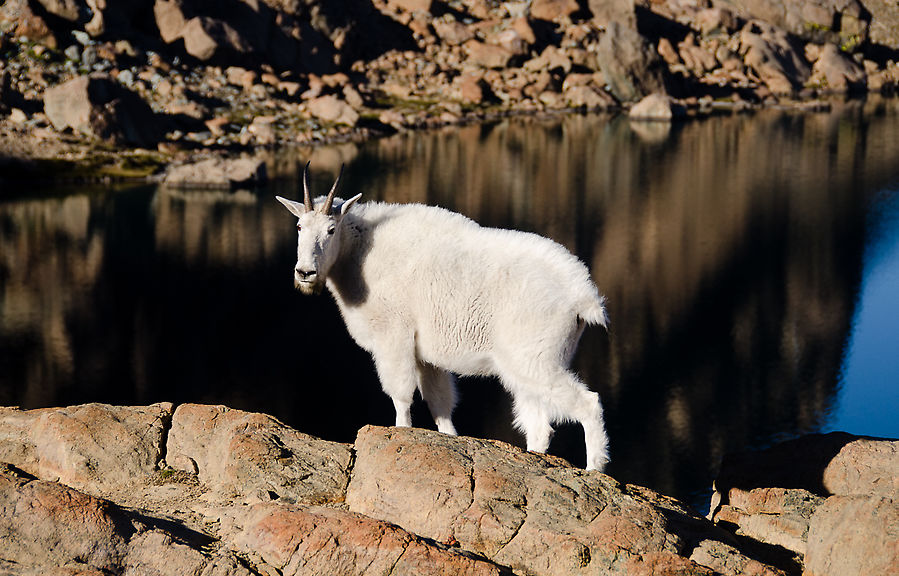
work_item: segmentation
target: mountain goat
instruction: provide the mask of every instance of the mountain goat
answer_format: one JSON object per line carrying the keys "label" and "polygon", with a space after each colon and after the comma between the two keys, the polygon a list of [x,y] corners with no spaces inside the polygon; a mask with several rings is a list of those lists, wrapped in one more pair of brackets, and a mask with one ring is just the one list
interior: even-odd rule
{"label": "mountain goat", "polygon": [[359,203],[360,193],[347,200],[334,197],[344,168],[325,198],[311,198],[307,164],[303,174],[304,202],[276,197],[298,220],[297,260],[294,272],[295,287],[304,294],[319,294],[325,285],[336,300],[352,339],[372,355],[383,390],[394,402],[397,426],[411,426],[410,410],[415,390],[420,390],[441,433],[457,434],[451,419],[456,400],[455,375],[496,375],[513,398],[514,426],[525,433],[528,451],[545,452],[550,443],[554,422],[577,421],[584,427],[588,469],[602,470],[608,460],[607,439],[599,396],[587,388],[568,368],[585,324],[608,325],[604,302],[583,263],[559,244],[538,235],[518,231],[486,228],[459,214],[441,208],[417,204]]}

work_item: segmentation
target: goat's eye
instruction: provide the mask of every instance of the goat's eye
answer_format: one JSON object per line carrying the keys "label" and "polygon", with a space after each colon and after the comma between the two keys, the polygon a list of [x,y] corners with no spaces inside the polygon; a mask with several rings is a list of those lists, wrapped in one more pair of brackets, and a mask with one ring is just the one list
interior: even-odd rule
{"label": "goat's eye", "polygon": [[297,229],[299,232],[302,228],[301,225],[297,224]]}
{"label": "goat's eye", "polygon": [[327,232],[329,235],[333,235],[335,233],[336,229],[335,227],[330,227]]}

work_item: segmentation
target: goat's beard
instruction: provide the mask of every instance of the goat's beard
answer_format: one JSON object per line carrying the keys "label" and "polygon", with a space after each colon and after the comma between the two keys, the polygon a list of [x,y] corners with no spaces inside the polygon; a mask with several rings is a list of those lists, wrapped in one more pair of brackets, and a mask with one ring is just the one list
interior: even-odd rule
{"label": "goat's beard", "polygon": [[319,281],[309,282],[302,282],[295,280],[294,284],[296,289],[305,295],[319,295],[322,291],[324,287],[324,282]]}

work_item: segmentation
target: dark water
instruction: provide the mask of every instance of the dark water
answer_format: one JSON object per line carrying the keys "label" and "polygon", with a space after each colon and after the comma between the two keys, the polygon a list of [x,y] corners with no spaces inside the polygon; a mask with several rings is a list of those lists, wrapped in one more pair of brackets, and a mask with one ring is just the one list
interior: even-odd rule
{"label": "dark water", "polygon": [[[582,340],[574,367],[603,398],[611,442],[611,474],[620,480],[649,486],[703,507],[720,458],[725,452],[761,446],[805,432],[840,429],[862,434],[899,435],[899,106],[894,101],[837,106],[832,113],[805,115],[773,111],[744,116],[722,116],[675,126],[632,126],[622,117],[574,117],[557,120],[523,119],[396,137],[367,144],[271,153],[272,172],[284,178],[259,191],[177,193],[154,188],[2,191],[0,203],[0,403],[28,408],[88,402],[143,404],[159,401],[217,403],[272,414],[305,433],[347,442],[364,423],[393,424],[393,405],[379,389],[370,358],[351,342],[330,297],[301,297],[291,286],[296,239],[292,217],[272,198],[276,194],[296,197],[295,162],[312,159],[314,185],[326,191],[341,162],[347,163],[344,196],[362,191],[367,199],[439,204],[469,215],[484,224],[534,231],[556,239],[584,258],[609,302],[612,332],[590,329]],[[491,380],[464,380],[456,420],[460,433],[524,443],[511,427],[510,402]],[[582,466],[584,459],[581,429],[563,425],[549,450]],[[414,414],[415,425],[433,427],[421,405]]]}

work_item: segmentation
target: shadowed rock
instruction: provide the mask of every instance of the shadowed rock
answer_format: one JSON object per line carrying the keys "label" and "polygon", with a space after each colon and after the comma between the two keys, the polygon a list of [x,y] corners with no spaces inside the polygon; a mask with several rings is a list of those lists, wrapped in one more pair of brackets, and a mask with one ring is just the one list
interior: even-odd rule
{"label": "shadowed rock", "polygon": [[102,73],[95,73],[88,76],[79,76],[46,90],[43,99],[45,112],[55,128],[60,131],[67,128],[86,135],[118,143],[147,146],[156,142],[161,136],[154,112],[141,97]]}
{"label": "shadowed rock", "polygon": [[636,29],[613,21],[608,26],[598,45],[597,61],[610,87],[610,92],[621,102],[635,101],[651,93],[664,91],[664,82],[661,70],[662,62],[656,51]]}
{"label": "shadowed rock", "polygon": [[733,455],[725,458],[714,486],[710,516],[717,524],[727,527],[738,535],[767,545],[767,556],[776,562],[778,557],[798,570],[805,566],[806,573],[818,575],[880,574],[895,573],[899,532],[897,528],[899,485],[895,472],[899,467],[899,441],[860,438],[843,433],[831,433],[824,435],[811,435],[779,444],[765,451]]}

